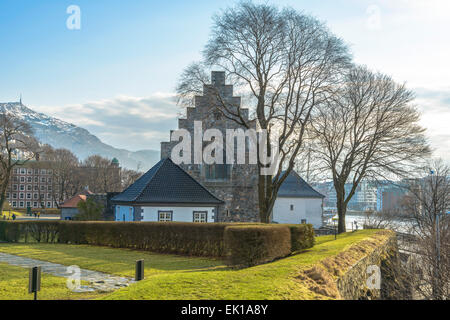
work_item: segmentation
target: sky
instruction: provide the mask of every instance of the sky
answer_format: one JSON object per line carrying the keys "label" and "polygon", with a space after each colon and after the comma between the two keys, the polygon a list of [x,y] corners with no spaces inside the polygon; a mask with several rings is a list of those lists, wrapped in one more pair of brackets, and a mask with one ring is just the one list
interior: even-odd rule
{"label": "sky", "polygon": [[[33,109],[75,124],[87,129],[108,144],[133,151],[144,149],[159,149],[160,141],[168,141],[170,129],[177,129],[177,117],[180,111],[174,102],[174,90],[180,74],[187,65],[201,58],[201,51],[209,36],[213,15],[236,2],[212,0],[168,1],[133,0],[0,0],[0,102],[18,101],[21,93],[25,105]],[[269,2],[281,6],[289,6],[314,16],[327,24],[332,31],[349,45],[355,62],[390,75],[397,81],[405,84],[416,93],[416,105],[422,112],[421,124],[425,127],[436,157],[450,158],[450,1],[444,0],[283,0]],[[67,22],[73,12],[66,12],[71,4],[80,8],[80,29],[68,29]]]}

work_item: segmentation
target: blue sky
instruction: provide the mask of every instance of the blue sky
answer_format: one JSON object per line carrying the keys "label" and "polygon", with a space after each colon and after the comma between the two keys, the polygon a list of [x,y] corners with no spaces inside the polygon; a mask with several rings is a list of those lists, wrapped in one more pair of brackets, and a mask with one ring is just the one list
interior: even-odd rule
{"label": "blue sky", "polygon": [[[89,130],[105,142],[118,147],[134,150],[159,147],[159,142],[168,138],[170,129],[176,129],[178,109],[173,103],[171,98],[178,78],[184,67],[200,57],[200,52],[208,38],[212,15],[235,1],[192,0],[188,1],[102,0],[0,0],[0,101],[16,101],[22,92],[26,106],[76,124]],[[326,22],[333,31],[350,45],[356,62],[391,75],[399,82],[406,82],[409,87],[417,92],[417,104],[423,112],[422,124],[428,129],[428,134],[438,156],[450,159],[450,133],[447,126],[450,121],[450,28],[450,0],[317,0],[272,1],[280,6],[288,5],[311,14]],[[67,15],[66,10],[69,5],[78,5],[81,10],[81,30],[69,30],[66,26]]]}

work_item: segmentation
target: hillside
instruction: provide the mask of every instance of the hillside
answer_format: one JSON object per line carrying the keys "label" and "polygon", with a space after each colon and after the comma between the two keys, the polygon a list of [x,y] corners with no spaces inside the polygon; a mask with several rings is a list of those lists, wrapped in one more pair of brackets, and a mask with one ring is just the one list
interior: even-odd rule
{"label": "hillside", "polygon": [[55,148],[65,148],[70,150],[82,160],[91,155],[98,154],[104,157],[111,159],[115,157],[119,160],[121,166],[130,169],[136,170],[139,166],[141,171],[149,170],[159,159],[159,151],[155,150],[141,150],[134,152],[123,149],[119,149],[104,143],[97,137],[87,130],[70,123],[63,121],[45,114],[36,112],[29,108],[19,102],[11,102],[9,103],[0,103],[0,111],[3,112],[14,114],[25,121],[30,124],[34,131],[35,136],[43,143],[48,144]]}

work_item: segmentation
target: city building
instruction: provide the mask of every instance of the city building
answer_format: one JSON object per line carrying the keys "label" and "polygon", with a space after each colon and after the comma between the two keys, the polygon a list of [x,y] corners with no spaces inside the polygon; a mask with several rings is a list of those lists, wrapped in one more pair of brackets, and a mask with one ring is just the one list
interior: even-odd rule
{"label": "city building", "polygon": [[41,161],[30,161],[13,168],[6,194],[6,198],[14,209],[39,208],[58,208],[57,200],[59,196],[58,192],[54,188],[52,178],[53,180],[53,172],[50,163]]}

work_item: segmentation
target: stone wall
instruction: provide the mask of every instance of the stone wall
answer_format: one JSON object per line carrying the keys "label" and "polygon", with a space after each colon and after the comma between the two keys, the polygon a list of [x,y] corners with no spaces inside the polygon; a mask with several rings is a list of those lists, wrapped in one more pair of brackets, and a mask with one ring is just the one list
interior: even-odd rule
{"label": "stone wall", "polygon": [[[258,170],[257,165],[243,164],[236,164],[230,165],[230,173],[228,179],[218,180],[207,179],[205,172],[206,166],[202,164],[181,164],[179,165],[217,197],[226,203],[219,207],[218,222],[254,222],[259,221],[258,190]],[[219,111],[220,105],[225,102],[230,110],[235,111],[239,109],[244,119],[248,120],[248,109],[241,108],[241,98],[233,96],[233,85],[225,85],[225,72],[212,72],[211,79],[211,85],[205,85],[203,89],[203,96],[195,96],[195,107],[188,107],[186,111],[186,118],[178,121],[178,129],[185,129],[191,133],[192,140],[194,136],[194,121],[202,121],[202,131],[212,128],[220,130],[225,139],[227,129],[246,129],[235,121],[227,117]],[[161,158],[170,158],[172,149],[179,142],[161,142]],[[191,146],[191,153],[193,161],[193,140]],[[248,160],[248,148],[246,154]],[[256,125],[252,128],[256,130]]]}
{"label": "stone wall", "polygon": [[[341,276],[337,280],[337,287],[342,298],[347,300],[376,299],[384,299],[392,296],[392,286],[389,282],[391,281],[390,268],[387,268],[387,266],[398,263],[398,254],[397,241],[395,233],[391,233],[385,240],[370,251],[352,266]],[[369,276],[368,268],[373,265],[380,267],[381,277],[381,289],[371,289],[367,287],[366,283]]]}
{"label": "stone wall", "polygon": [[[350,245],[344,250],[335,255],[328,257],[313,265],[301,271],[298,277],[311,291],[326,297],[334,299],[356,300],[389,299],[396,298],[396,275],[392,273],[392,269],[399,270],[391,267],[398,266],[398,252],[396,236],[394,232],[386,230],[381,230],[367,237],[367,238]],[[378,266],[381,274],[380,290],[374,287],[369,288],[367,284],[373,274],[368,272],[372,266]]]}

